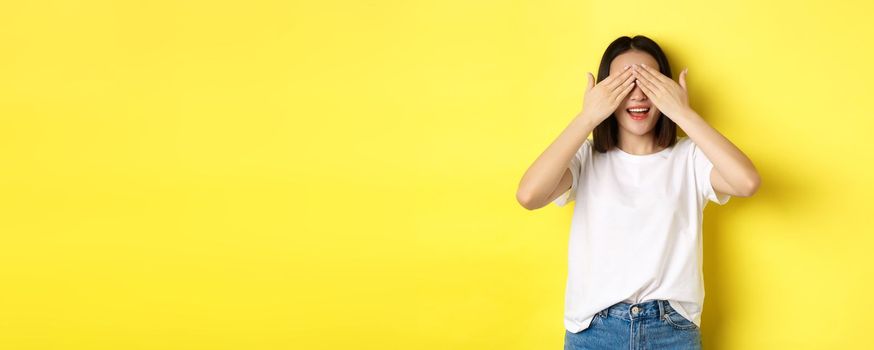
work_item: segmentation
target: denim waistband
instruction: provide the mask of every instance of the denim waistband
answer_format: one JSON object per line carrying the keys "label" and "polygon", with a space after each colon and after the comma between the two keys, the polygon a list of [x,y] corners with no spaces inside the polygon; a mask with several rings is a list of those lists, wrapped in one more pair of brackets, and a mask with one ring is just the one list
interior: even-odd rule
{"label": "denim waistband", "polygon": [[673,310],[668,301],[660,300],[650,300],[638,303],[620,302],[613,305],[599,312],[602,317],[608,315],[629,320],[634,320],[648,318],[662,318],[669,310]]}

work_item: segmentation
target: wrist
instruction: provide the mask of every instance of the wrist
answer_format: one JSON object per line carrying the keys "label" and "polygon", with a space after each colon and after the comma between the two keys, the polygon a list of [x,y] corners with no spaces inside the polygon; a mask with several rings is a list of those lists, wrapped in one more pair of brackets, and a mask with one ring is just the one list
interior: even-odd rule
{"label": "wrist", "polygon": [[574,123],[582,124],[587,127],[594,129],[599,123],[598,119],[592,117],[586,113],[582,112],[579,112],[574,119]]}
{"label": "wrist", "polygon": [[677,113],[675,118],[671,118],[678,124],[683,124],[687,121],[696,119],[701,118],[693,109],[689,108],[684,108],[678,113]]}

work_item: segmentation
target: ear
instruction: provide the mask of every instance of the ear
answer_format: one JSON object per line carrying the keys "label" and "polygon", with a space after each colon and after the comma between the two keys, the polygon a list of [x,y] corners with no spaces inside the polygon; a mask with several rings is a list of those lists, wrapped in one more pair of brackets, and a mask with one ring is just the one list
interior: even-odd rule
{"label": "ear", "polygon": [[683,89],[687,91],[686,76],[687,76],[688,68],[686,68],[680,73],[679,80],[679,84]]}

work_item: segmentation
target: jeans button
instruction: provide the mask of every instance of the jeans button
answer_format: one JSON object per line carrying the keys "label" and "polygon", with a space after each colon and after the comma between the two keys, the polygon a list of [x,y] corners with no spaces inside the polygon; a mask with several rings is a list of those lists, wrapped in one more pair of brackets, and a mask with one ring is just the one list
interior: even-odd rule
{"label": "jeans button", "polygon": [[633,315],[637,315],[639,311],[639,310],[638,306],[633,306],[631,309],[631,311]]}

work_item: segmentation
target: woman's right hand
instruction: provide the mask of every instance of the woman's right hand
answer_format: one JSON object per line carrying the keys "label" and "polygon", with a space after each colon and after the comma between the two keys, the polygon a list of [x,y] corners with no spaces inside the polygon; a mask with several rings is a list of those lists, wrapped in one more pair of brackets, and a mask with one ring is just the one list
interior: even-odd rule
{"label": "woman's right hand", "polygon": [[610,75],[596,85],[594,83],[595,79],[591,73],[587,71],[587,77],[588,81],[585,93],[583,109],[580,114],[593,121],[595,125],[599,124],[610,116],[618,107],[625,97],[635,86],[634,77],[632,73],[633,70],[630,66],[625,68],[623,72],[619,74]]}

